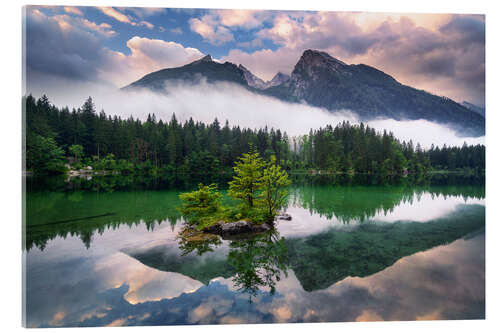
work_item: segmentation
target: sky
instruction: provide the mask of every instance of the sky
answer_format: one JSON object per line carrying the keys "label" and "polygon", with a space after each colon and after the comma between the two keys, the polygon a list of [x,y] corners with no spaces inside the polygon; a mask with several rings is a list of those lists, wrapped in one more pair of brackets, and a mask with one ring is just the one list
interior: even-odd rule
{"label": "sky", "polygon": [[483,15],[425,14],[400,14],[299,11],[277,11],[109,7],[27,6],[24,14],[25,30],[25,43],[26,93],[41,93],[70,87],[74,84],[100,84],[112,87],[122,87],[155,70],[183,65],[209,54],[216,60],[242,64],[264,80],[269,80],[279,71],[289,74],[305,49],[315,49],[327,52],[332,56],[350,64],[364,63],[384,71],[402,83],[462,102],[467,101],[480,106],[485,104],[485,19]]}

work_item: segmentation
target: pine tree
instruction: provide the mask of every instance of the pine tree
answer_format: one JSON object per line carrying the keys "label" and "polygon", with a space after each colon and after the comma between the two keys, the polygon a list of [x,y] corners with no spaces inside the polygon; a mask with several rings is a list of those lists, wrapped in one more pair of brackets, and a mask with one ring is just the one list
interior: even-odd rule
{"label": "pine tree", "polygon": [[262,169],[265,165],[258,152],[253,149],[253,146],[249,153],[245,153],[235,164],[233,168],[235,175],[232,181],[229,182],[229,195],[234,198],[241,201],[249,208],[254,208],[254,203],[262,186],[261,181],[262,173]]}
{"label": "pine tree", "polygon": [[280,166],[276,164],[275,158],[272,158],[268,165],[264,170],[260,183],[263,189],[259,197],[263,205],[265,212],[265,216],[268,222],[273,221],[277,213],[285,203],[286,198],[288,193],[286,188],[290,183],[288,175]]}

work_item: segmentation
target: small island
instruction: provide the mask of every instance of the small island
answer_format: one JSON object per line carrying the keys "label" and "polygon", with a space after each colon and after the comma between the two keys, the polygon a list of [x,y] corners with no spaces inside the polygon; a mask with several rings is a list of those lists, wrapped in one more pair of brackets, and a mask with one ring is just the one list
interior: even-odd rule
{"label": "small island", "polygon": [[228,194],[234,201],[235,205],[222,205],[222,195],[219,191],[216,184],[205,185],[200,183],[197,190],[179,195],[183,205],[179,208],[185,219],[189,233],[183,233],[198,237],[202,234],[219,235],[223,237],[271,231],[274,227],[274,220],[279,219],[290,220],[291,216],[279,213],[285,202],[288,192],[286,188],[290,183],[287,172],[280,167],[273,155],[266,163],[255,149],[251,147],[249,152],[242,155],[235,163],[233,168],[235,175],[229,183]]}

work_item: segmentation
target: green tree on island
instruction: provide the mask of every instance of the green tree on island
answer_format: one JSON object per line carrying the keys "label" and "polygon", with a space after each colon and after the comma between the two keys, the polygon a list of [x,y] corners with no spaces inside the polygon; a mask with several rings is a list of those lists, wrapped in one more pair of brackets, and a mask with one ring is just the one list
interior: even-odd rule
{"label": "green tree on island", "polygon": [[191,192],[179,194],[179,196],[182,201],[182,205],[179,209],[188,223],[192,225],[196,224],[200,227],[208,226],[212,223],[217,221],[222,209],[221,204],[221,195],[217,190],[217,185],[213,184],[206,186],[202,184],[198,184],[198,190]]}
{"label": "green tree on island", "polygon": [[202,229],[220,221],[229,222],[243,219],[255,223],[272,222],[279,210],[284,205],[287,194],[286,188],[290,183],[288,175],[276,162],[275,158],[271,156],[271,161],[266,165],[258,153],[252,150],[248,153],[244,153],[234,167],[235,173],[233,180],[229,182],[228,194],[233,198],[243,203],[237,207],[224,207],[220,204],[222,195],[218,192],[216,184],[206,185],[200,184],[198,190],[180,195],[182,203],[180,210],[190,225],[194,226],[198,229]]}
{"label": "green tree on island", "polygon": [[280,166],[275,163],[275,159],[273,155],[267,168],[263,170],[263,175],[260,181],[263,190],[260,194],[259,198],[262,202],[265,209],[265,215],[268,220],[274,219],[278,212],[285,203],[288,192],[285,188],[290,184],[290,180],[288,179],[288,175]]}
{"label": "green tree on island", "polygon": [[248,209],[252,209],[258,196],[258,192],[262,186],[261,182],[262,173],[262,169],[265,165],[264,161],[260,158],[258,151],[257,153],[252,147],[250,152],[242,155],[233,168],[235,175],[232,181],[229,182],[229,189],[228,194],[232,197],[238,200],[242,200]]}

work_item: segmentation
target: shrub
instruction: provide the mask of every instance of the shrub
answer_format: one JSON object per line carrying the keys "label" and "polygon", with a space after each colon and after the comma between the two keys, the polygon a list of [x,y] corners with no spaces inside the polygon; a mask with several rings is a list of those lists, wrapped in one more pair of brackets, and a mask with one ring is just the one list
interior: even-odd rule
{"label": "shrub", "polygon": [[198,190],[191,192],[180,194],[179,196],[182,201],[182,205],[179,210],[190,225],[195,225],[200,229],[213,223],[220,217],[223,212],[221,205],[221,195],[217,190],[217,184],[212,184],[207,186],[200,183],[198,186]]}

